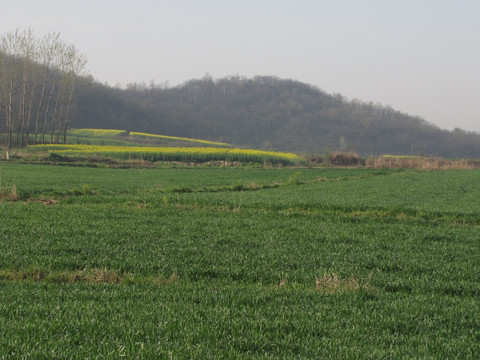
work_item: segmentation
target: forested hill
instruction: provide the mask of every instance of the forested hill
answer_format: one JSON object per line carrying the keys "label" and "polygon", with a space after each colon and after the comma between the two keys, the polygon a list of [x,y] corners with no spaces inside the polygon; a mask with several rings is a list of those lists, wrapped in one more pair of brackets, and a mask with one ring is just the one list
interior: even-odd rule
{"label": "forested hill", "polygon": [[257,77],[250,79],[236,76],[214,80],[209,75],[201,79],[189,81],[177,87],[154,85],[129,84],[126,89],[112,88],[90,80],[84,80],[77,89],[76,103],[72,113],[72,127],[83,128],[111,128],[228,142],[239,146],[309,153],[322,153],[326,151],[352,149],[363,155],[396,154],[418,154],[448,157],[480,157],[480,134],[470,133],[457,129],[452,132],[440,129],[423,120],[381,105],[348,100],[339,95],[331,95],[305,83],[268,76]]}

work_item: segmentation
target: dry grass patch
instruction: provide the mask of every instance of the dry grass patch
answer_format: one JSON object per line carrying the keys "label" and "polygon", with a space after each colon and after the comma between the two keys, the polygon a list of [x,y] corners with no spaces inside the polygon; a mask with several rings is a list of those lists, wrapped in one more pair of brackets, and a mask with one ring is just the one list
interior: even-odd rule
{"label": "dry grass patch", "polygon": [[4,200],[12,202],[13,202],[21,200],[16,187],[14,183],[11,187],[7,188],[2,188],[0,185],[0,200]]}
{"label": "dry grass patch", "polygon": [[57,204],[59,202],[57,199],[49,198],[44,198],[34,199],[30,198],[23,203],[26,205],[27,205],[30,203],[41,203],[41,204],[49,206]]}
{"label": "dry grass patch", "polygon": [[325,272],[321,278],[317,277],[315,283],[317,291],[322,292],[328,293],[349,292],[358,292],[362,291],[369,292],[375,292],[375,288],[371,285],[369,280],[362,282],[355,278],[353,276],[347,279],[342,279],[335,273],[330,274]]}
{"label": "dry grass patch", "polygon": [[451,160],[434,157],[403,156],[379,156],[381,157],[367,159],[366,166],[370,168],[407,168],[411,169],[434,170],[464,169],[475,169],[480,167],[473,161],[465,159],[455,160]]}
{"label": "dry grass patch", "polygon": [[150,276],[137,276],[129,274],[123,274],[119,273],[114,270],[105,268],[89,268],[87,267],[82,270],[57,272],[33,267],[21,270],[0,270],[0,281],[10,281],[14,282],[25,281],[41,282],[60,283],[69,283],[73,284],[77,283],[116,284],[136,284],[159,285],[167,285],[175,283],[179,281],[179,276],[174,272],[170,277],[166,278],[162,276],[158,277]]}

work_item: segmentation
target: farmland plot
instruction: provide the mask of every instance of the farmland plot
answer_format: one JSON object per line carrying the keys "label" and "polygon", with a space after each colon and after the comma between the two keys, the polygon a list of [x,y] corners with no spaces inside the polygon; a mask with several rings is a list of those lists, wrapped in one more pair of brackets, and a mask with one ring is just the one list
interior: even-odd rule
{"label": "farmland plot", "polygon": [[[5,163],[0,165],[4,197],[0,204],[0,352],[5,358],[40,357],[81,358],[96,356],[104,358],[312,358],[319,357],[344,358],[477,358],[480,353],[480,229],[478,171],[435,171],[343,169],[253,169],[243,168],[123,169],[77,168]],[[10,201],[7,195],[15,184],[18,201]]]}

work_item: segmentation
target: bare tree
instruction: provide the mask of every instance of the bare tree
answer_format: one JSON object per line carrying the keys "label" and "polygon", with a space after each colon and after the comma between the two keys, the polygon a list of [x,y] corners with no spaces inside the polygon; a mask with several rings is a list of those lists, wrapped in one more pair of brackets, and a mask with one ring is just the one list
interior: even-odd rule
{"label": "bare tree", "polygon": [[[54,95],[57,84],[59,60],[60,56],[59,55],[63,52],[64,44],[65,43],[59,42],[56,47],[54,53],[52,60],[54,63],[54,68],[51,74],[51,81],[49,94],[48,98],[46,102],[46,106],[44,115],[44,119],[42,131],[42,142],[45,142],[45,134],[47,130],[47,122],[49,118],[50,112],[50,107],[54,98]],[[52,142],[52,136],[51,139]]]}
{"label": "bare tree", "polygon": [[60,46],[60,33],[51,33],[46,35],[45,35],[39,44],[39,55],[40,63],[43,68],[43,77],[41,89],[39,97],[35,119],[34,139],[32,143],[37,144],[37,139],[39,127],[40,115],[46,100],[46,91],[47,84],[51,70],[51,64]]}
{"label": "bare tree", "polygon": [[68,48],[67,55],[69,60],[68,65],[68,77],[69,88],[70,88],[65,111],[65,116],[63,124],[63,143],[66,144],[66,136],[67,130],[69,123],[69,118],[73,97],[77,77],[83,73],[86,62],[86,58],[84,54],[79,53],[77,49],[72,45]]}
{"label": "bare tree", "polygon": [[82,75],[86,61],[85,56],[78,51],[73,45],[66,45],[60,38],[59,33],[50,33],[40,39],[36,37],[31,29],[21,31],[17,29],[0,37],[0,119],[3,123],[7,133],[7,148],[11,148],[13,144],[13,134],[16,133],[17,144],[23,147],[30,142],[30,132],[34,133],[33,143],[37,143],[40,128],[42,128],[42,141],[45,142],[45,133],[50,127],[50,141],[59,142],[61,134],[65,143],[73,97],[77,76]]}
{"label": "bare tree", "polygon": [[[53,143],[56,130],[57,122],[57,116],[60,122],[61,117],[63,110],[63,99],[65,91],[65,78],[64,73],[66,66],[66,59],[65,52],[63,51],[59,53],[58,64],[59,67],[57,72],[59,79],[58,83],[59,85],[57,90],[57,94],[54,101],[54,107],[51,120],[51,125],[50,142]],[[55,137],[57,144],[59,136],[57,132],[57,136]]]}
{"label": "bare tree", "polygon": [[36,97],[37,79],[39,68],[38,64],[39,58],[39,51],[38,40],[33,36],[33,32],[29,30],[24,38],[25,44],[27,63],[27,87],[29,90],[28,97],[25,109],[24,120],[24,124],[22,125],[21,144],[22,147],[29,143],[30,127],[31,120],[34,103],[38,101]]}
{"label": "bare tree", "polygon": [[2,70],[2,79],[3,89],[2,93],[3,97],[7,135],[7,147],[9,150],[12,146],[12,138],[13,130],[15,126],[13,117],[14,99],[14,93],[17,84],[16,79],[16,64],[19,52],[20,44],[18,29],[17,31],[3,35],[1,39],[0,46],[1,52],[3,53]]}
{"label": "bare tree", "polygon": [[26,29],[19,33],[19,55],[23,62],[22,70],[21,91],[19,95],[20,100],[19,100],[17,124],[17,142],[20,142],[22,147],[24,146],[24,136],[26,121],[27,86],[32,66],[32,56],[34,49],[35,42],[32,29]]}

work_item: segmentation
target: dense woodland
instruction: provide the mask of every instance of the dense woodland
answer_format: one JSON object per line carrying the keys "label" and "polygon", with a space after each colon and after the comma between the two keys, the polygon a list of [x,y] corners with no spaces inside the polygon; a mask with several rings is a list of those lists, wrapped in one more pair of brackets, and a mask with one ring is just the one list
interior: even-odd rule
{"label": "dense woodland", "polygon": [[101,84],[90,76],[82,75],[86,60],[73,45],[65,44],[55,32],[38,39],[30,30],[16,31],[0,37],[0,143],[9,148],[41,142],[65,142],[67,128],[109,128],[226,142],[239,146],[315,154],[339,150],[353,150],[364,156],[385,154],[424,155],[464,158],[480,158],[480,134],[467,132],[457,129],[450,131],[443,130],[418,117],[410,116],[383,105],[346,99],[340,95],[328,94],[318,88],[298,81],[281,79],[273,76],[259,76],[252,78],[237,76],[215,79],[208,75],[173,87],[163,84],[130,84],[124,89]]}
{"label": "dense woodland", "polygon": [[321,153],[337,150],[354,150],[363,155],[396,154],[415,155],[419,154],[446,157],[480,157],[480,134],[466,132],[459,129],[452,131],[443,130],[418,117],[414,117],[379,104],[361,102],[357,100],[348,100],[340,95],[330,95],[315,87],[298,81],[280,79],[272,76],[259,76],[251,79],[238,76],[214,79],[207,75],[200,79],[192,80],[174,88],[164,84],[129,84],[126,89],[112,88],[90,80],[84,80],[78,88],[76,105],[72,113],[72,127],[91,127],[114,128],[227,142],[240,146],[308,153]]}

